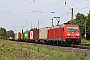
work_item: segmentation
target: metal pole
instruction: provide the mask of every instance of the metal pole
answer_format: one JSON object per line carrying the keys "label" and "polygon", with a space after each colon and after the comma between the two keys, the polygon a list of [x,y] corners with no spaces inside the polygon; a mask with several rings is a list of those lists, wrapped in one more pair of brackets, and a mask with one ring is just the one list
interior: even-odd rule
{"label": "metal pole", "polygon": [[72,14],[71,15],[71,20],[72,22],[70,23],[73,23],[73,7],[71,10]]}
{"label": "metal pole", "polygon": [[85,21],[85,41],[86,39],[86,19]]}
{"label": "metal pole", "polygon": [[72,21],[73,19],[73,7],[72,9]]}
{"label": "metal pole", "polygon": [[39,28],[39,18],[38,20],[38,30]]}
{"label": "metal pole", "polygon": [[53,26],[53,17],[52,19],[52,28]]}
{"label": "metal pole", "polygon": [[27,27],[25,26],[20,26],[22,29],[22,34],[23,32],[24,27]]}
{"label": "metal pole", "polygon": [[31,30],[32,28],[32,22],[31,24]]}

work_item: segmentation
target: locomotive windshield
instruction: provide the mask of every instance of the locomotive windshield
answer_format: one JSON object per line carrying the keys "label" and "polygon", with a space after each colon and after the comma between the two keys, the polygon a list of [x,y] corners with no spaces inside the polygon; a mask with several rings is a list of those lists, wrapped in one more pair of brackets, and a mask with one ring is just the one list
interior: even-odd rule
{"label": "locomotive windshield", "polygon": [[70,31],[78,31],[78,26],[67,26],[67,30]]}

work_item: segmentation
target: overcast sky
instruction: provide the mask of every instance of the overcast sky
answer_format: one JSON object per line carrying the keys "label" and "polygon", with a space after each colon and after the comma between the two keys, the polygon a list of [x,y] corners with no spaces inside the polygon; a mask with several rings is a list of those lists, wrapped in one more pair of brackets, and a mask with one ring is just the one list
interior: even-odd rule
{"label": "overcast sky", "polygon": [[[0,27],[6,28],[7,30],[11,30],[11,29],[15,31],[16,32],[21,32],[22,27],[19,26],[26,26],[22,29],[24,29],[24,31],[29,29],[31,28],[31,24],[32,22],[32,26],[33,28],[37,27],[38,20],[39,20],[39,24],[40,26],[39,25],[40,28],[48,26],[51,26],[51,19],[54,17],[61,17],[60,20],[60,24],[62,24],[70,20],[71,18],[71,12],[70,8],[74,8],[74,19],[77,12],[79,12],[84,14],[87,15],[87,14],[90,9],[90,0],[66,0],[66,7],[65,4],[65,0],[0,0]],[[54,25],[58,24],[57,23],[57,21],[55,18],[54,20]],[[50,13],[53,12],[55,13]]]}

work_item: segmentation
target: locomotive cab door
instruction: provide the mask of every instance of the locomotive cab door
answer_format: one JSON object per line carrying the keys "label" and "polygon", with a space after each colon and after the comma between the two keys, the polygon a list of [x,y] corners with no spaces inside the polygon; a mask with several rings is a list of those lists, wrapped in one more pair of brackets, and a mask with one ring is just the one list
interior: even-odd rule
{"label": "locomotive cab door", "polygon": [[65,28],[63,26],[62,31],[62,39],[65,43]]}

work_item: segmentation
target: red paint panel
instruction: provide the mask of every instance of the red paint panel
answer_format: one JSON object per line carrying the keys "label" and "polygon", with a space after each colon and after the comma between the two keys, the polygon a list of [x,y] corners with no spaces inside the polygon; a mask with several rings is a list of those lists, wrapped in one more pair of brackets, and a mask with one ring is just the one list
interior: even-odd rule
{"label": "red paint panel", "polygon": [[52,37],[50,38],[54,38],[54,33],[53,32],[54,30],[52,28],[51,32],[50,36]]}
{"label": "red paint panel", "polygon": [[51,33],[49,29],[48,31],[48,38],[50,38],[50,33]]}
{"label": "red paint panel", "polygon": [[53,31],[54,30],[50,29],[48,31],[48,38],[52,38],[53,36]]}
{"label": "red paint panel", "polygon": [[30,32],[28,32],[28,40],[30,40]]}
{"label": "red paint panel", "polygon": [[56,28],[56,33],[55,38],[62,38],[63,33],[61,32],[63,32],[62,28]]}
{"label": "red paint panel", "polygon": [[24,40],[24,33],[21,33],[21,40]]}
{"label": "red paint panel", "polygon": [[19,41],[21,38],[21,33],[18,33],[17,38]]}
{"label": "red paint panel", "polygon": [[62,31],[63,33],[62,28],[55,28],[53,29],[49,29],[48,32],[48,38],[62,38]]}
{"label": "red paint panel", "polygon": [[36,39],[34,40],[39,39],[39,29],[37,29],[33,31],[33,39]]}
{"label": "red paint panel", "polygon": [[52,36],[53,34],[52,38],[56,38],[56,28],[52,30]]}
{"label": "red paint panel", "polygon": [[54,38],[54,29],[49,29],[48,32],[48,38]]}

